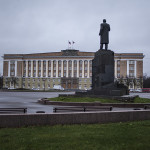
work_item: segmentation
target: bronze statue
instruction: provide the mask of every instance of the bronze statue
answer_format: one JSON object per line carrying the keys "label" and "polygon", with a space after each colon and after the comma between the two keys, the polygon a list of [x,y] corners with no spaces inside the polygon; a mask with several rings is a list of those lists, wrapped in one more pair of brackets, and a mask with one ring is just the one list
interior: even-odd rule
{"label": "bronze statue", "polygon": [[100,39],[100,47],[101,51],[103,48],[103,44],[105,44],[105,50],[109,49],[108,48],[109,41],[109,37],[110,25],[106,23],[106,19],[103,19],[103,22],[100,26],[100,33],[99,31]]}

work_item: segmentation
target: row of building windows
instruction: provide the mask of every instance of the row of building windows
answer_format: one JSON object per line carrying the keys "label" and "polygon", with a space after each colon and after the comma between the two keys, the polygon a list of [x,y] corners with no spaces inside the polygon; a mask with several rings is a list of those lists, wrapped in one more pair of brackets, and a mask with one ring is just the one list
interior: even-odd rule
{"label": "row of building windows", "polygon": [[[58,61],[58,66],[56,65],[56,61],[48,61],[48,66],[46,66],[46,61],[43,61],[43,65],[39,60],[36,67],[36,61],[33,61],[33,71],[32,73],[31,66],[31,61],[24,61],[23,65],[24,67],[23,71],[24,70],[23,74],[24,78],[26,76],[31,77],[31,74],[33,74],[33,77],[36,77],[36,71],[39,74],[37,75],[39,78],[42,74],[43,77],[46,77],[46,68],[48,71],[48,77],[57,77],[55,76],[61,77],[63,73],[63,77],[66,77],[67,75],[67,70],[68,72],[68,76],[71,77],[77,77],[77,60],[71,61],[72,60],[68,61],[68,67],[67,65],[67,61],[63,61],[63,63],[62,65],[62,61]],[[80,60],[79,63],[79,77],[82,77],[82,72],[84,66],[84,76],[87,77],[88,77],[88,61],[86,60],[84,61]],[[89,64],[89,68],[90,76],[92,73],[92,62],[90,59]],[[41,68],[43,68],[42,71],[44,72],[41,72]],[[57,72],[58,70],[58,74],[57,76]],[[27,64],[28,66],[28,67],[26,66]],[[28,75],[27,73],[28,70]]]}

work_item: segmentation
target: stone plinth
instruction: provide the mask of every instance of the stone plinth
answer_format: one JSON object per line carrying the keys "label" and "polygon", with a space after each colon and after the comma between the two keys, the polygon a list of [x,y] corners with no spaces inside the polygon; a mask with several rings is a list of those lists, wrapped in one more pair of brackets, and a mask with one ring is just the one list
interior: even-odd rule
{"label": "stone plinth", "polygon": [[95,88],[96,90],[102,87],[104,87],[112,85],[114,82],[114,52],[110,50],[98,50],[95,54],[95,56],[92,62],[92,87],[93,91]]}
{"label": "stone plinth", "polygon": [[129,94],[128,88],[126,86],[119,84],[114,85],[114,52],[110,50],[98,50],[95,54],[95,56],[92,63],[92,90],[87,92],[89,94],[94,95],[98,95],[115,96],[120,96]]}

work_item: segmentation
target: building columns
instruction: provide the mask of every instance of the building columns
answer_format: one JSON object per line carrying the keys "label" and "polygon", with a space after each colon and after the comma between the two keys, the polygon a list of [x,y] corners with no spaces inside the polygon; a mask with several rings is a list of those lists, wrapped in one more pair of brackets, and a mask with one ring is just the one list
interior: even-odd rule
{"label": "building columns", "polygon": [[28,60],[26,60],[26,77],[28,77]]}
{"label": "building columns", "polygon": [[87,73],[87,78],[91,77],[90,76],[90,60],[88,60]]}
{"label": "building columns", "polygon": [[137,61],[135,59],[134,70],[134,76],[136,79],[137,76],[137,72],[136,74],[137,71],[137,67],[136,69],[137,65]]}
{"label": "building columns", "polygon": [[77,60],[77,78],[79,78],[79,60]]}
{"label": "building columns", "polygon": [[63,77],[63,70],[64,72],[63,65],[63,59],[61,62],[61,77]]}
{"label": "building columns", "polygon": [[127,77],[129,77],[129,60],[127,60]]}
{"label": "building columns", "polygon": [[72,77],[74,77],[74,60],[72,60]]}
{"label": "building columns", "polygon": [[43,77],[43,60],[41,60],[41,77]]}
{"label": "building columns", "polygon": [[38,77],[38,60],[36,60],[36,77]]}
{"label": "building columns", "polygon": [[31,60],[31,77],[33,77],[33,60]]}
{"label": "building columns", "polygon": [[82,62],[82,78],[84,78],[84,59]]}
{"label": "building columns", "polygon": [[51,60],[51,77],[53,77],[53,60]]}
{"label": "building columns", "polygon": [[15,77],[17,77],[17,61],[15,61]]}
{"label": "building columns", "polygon": [[10,61],[8,61],[8,77],[10,77]]}
{"label": "building columns", "polygon": [[66,77],[68,77],[68,61],[67,59],[66,71]]}
{"label": "building columns", "polygon": [[48,60],[46,60],[46,77],[48,77]]}
{"label": "building columns", "polygon": [[59,70],[58,65],[58,60],[56,60],[56,78],[58,78],[58,68]]}
{"label": "building columns", "polygon": [[114,61],[115,65],[115,69],[114,67],[115,71],[115,78],[117,78],[117,60]]}

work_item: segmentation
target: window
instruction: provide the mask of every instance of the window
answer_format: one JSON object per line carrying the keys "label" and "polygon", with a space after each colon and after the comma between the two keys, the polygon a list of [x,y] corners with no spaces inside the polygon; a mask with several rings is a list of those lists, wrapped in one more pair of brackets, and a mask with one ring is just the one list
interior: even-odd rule
{"label": "window", "polygon": [[12,65],[16,64],[15,63],[15,61],[11,60],[10,63]]}
{"label": "window", "polygon": [[66,72],[64,72],[64,77],[66,77]]}
{"label": "window", "polygon": [[134,64],[134,60],[130,60],[129,63],[130,64]]}
{"label": "window", "polygon": [[74,73],[74,77],[77,77],[77,73]]}
{"label": "window", "polygon": [[117,67],[117,71],[120,71],[120,67]]}
{"label": "window", "polygon": [[73,64],[72,63],[71,59],[69,62],[69,65]]}
{"label": "window", "polygon": [[82,61],[79,61],[79,64],[82,65]]}
{"label": "window", "polygon": [[74,64],[77,64],[77,61],[75,59]]}
{"label": "window", "polygon": [[134,66],[130,66],[129,69],[130,70],[134,70]]}
{"label": "window", "polygon": [[69,73],[69,77],[71,77],[71,73]]}
{"label": "window", "polygon": [[129,73],[129,77],[134,77],[134,73]]}
{"label": "window", "polygon": [[120,60],[119,61],[118,59],[117,64],[120,65]]}
{"label": "window", "polygon": [[61,72],[59,72],[58,76],[61,77]]}
{"label": "window", "polygon": [[120,78],[120,73],[117,73],[117,77]]}
{"label": "window", "polygon": [[87,79],[85,79],[84,82],[87,82]]}
{"label": "window", "polygon": [[11,76],[14,76],[16,74],[13,72],[11,72]]}

